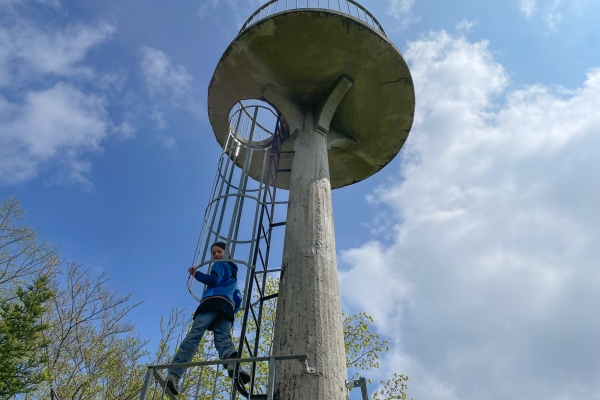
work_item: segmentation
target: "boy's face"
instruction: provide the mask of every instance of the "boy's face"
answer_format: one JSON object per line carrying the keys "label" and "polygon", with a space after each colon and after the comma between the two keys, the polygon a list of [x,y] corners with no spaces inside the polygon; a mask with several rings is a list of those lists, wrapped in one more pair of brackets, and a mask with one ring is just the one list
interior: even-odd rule
{"label": "boy's face", "polygon": [[224,251],[221,247],[217,246],[213,246],[211,249],[212,260],[213,259],[222,259],[224,255]]}

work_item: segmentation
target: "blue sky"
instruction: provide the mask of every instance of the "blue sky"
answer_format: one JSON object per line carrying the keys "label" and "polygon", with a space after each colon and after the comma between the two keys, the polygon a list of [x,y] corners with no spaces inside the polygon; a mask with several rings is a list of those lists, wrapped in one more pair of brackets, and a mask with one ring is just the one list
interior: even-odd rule
{"label": "blue sky", "polygon": [[[361,3],[375,15],[406,58],[414,78],[417,100],[415,125],[401,154],[373,178],[333,192],[343,307],[347,312],[366,311],[375,316],[377,330],[392,342],[392,351],[382,359],[382,370],[368,373],[376,382],[400,371],[411,376],[409,394],[417,399],[600,399],[600,269],[599,162],[596,154],[600,148],[600,0],[511,0],[507,1],[365,0]],[[95,272],[108,271],[111,287],[145,302],[131,315],[143,337],[157,339],[159,319],[173,307],[196,307],[185,285],[220,152],[206,115],[206,89],[219,58],[246,18],[263,2],[251,0],[157,1],[121,1],[0,0],[0,197],[18,196],[27,212],[27,223],[40,228],[42,236],[62,246],[62,257],[87,263]]]}

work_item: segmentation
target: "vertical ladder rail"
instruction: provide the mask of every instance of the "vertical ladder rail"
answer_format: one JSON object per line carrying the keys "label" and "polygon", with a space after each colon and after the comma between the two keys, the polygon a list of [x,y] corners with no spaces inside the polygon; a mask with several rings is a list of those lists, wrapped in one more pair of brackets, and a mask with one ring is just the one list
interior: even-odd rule
{"label": "vertical ladder rail", "polygon": [[[267,175],[263,194],[261,212],[257,224],[253,255],[252,264],[255,268],[249,271],[250,276],[248,282],[247,295],[245,299],[245,312],[243,318],[238,347],[238,354],[242,354],[246,340],[249,316],[250,311],[259,318],[255,319],[254,346],[251,356],[256,357],[259,349],[262,331],[261,327],[263,310],[263,301],[258,301],[258,309],[255,313],[252,301],[256,281],[256,288],[259,299],[263,299],[265,295],[270,249],[270,244],[273,228],[271,223],[267,224],[268,228],[264,233],[265,218],[268,213],[268,208],[271,207],[271,215],[274,214],[276,187],[278,172],[280,152],[283,134],[283,123],[278,119],[270,153],[269,165],[266,171]],[[255,361],[252,365],[250,385],[249,390],[245,390],[241,383],[237,382],[238,390],[245,397],[251,399],[255,392],[257,365]],[[264,259],[260,256],[262,267],[262,284],[258,284],[256,280],[256,272],[262,242],[266,243],[266,253]],[[234,374],[237,378],[239,364],[235,369]],[[271,201],[267,201],[268,195]]]}

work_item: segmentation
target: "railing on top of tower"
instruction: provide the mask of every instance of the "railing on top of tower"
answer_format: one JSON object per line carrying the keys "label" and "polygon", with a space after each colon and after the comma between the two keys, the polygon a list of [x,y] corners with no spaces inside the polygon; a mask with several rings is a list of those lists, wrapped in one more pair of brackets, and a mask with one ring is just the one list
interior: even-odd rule
{"label": "railing on top of tower", "polygon": [[256,23],[272,15],[295,9],[323,9],[335,11],[348,15],[363,22],[385,37],[387,36],[382,26],[372,14],[362,6],[353,0],[271,0],[265,4],[252,14],[240,29],[240,33]]}

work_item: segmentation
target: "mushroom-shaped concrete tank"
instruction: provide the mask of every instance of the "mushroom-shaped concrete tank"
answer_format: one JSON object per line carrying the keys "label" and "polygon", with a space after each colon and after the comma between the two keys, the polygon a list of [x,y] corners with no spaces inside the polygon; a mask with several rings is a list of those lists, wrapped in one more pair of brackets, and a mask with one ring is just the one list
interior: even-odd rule
{"label": "mushroom-shaped concrete tank", "polygon": [[[228,133],[230,109],[240,100],[255,99],[267,101],[281,113],[287,133],[282,150],[292,150],[295,134],[302,129],[307,114],[316,119],[317,128],[327,135],[328,157],[331,189],[339,188],[362,180],[376,173],[394,158],[406,140],[413,121],[415,102],[413,82],[407,65],[397,48],[389,41],[380,25],[370,13],[353,1],[331,1],[331,9],[327,0],[314,3],[315,8],[291,8],[293,0],[268,2],[251,17],[224,53],[215,70],[208,92],[209,118],[218,141],[223,147]],[[293,154],[283,153],[280,160],[280,169],[291,169]],[[250,176],[258,180],[263,167],[262,161],[250,164]],[[279,174],[277,187],[289,189],[290,175]],[[309,109],[313,111],[309,114],[303,113]]]}

